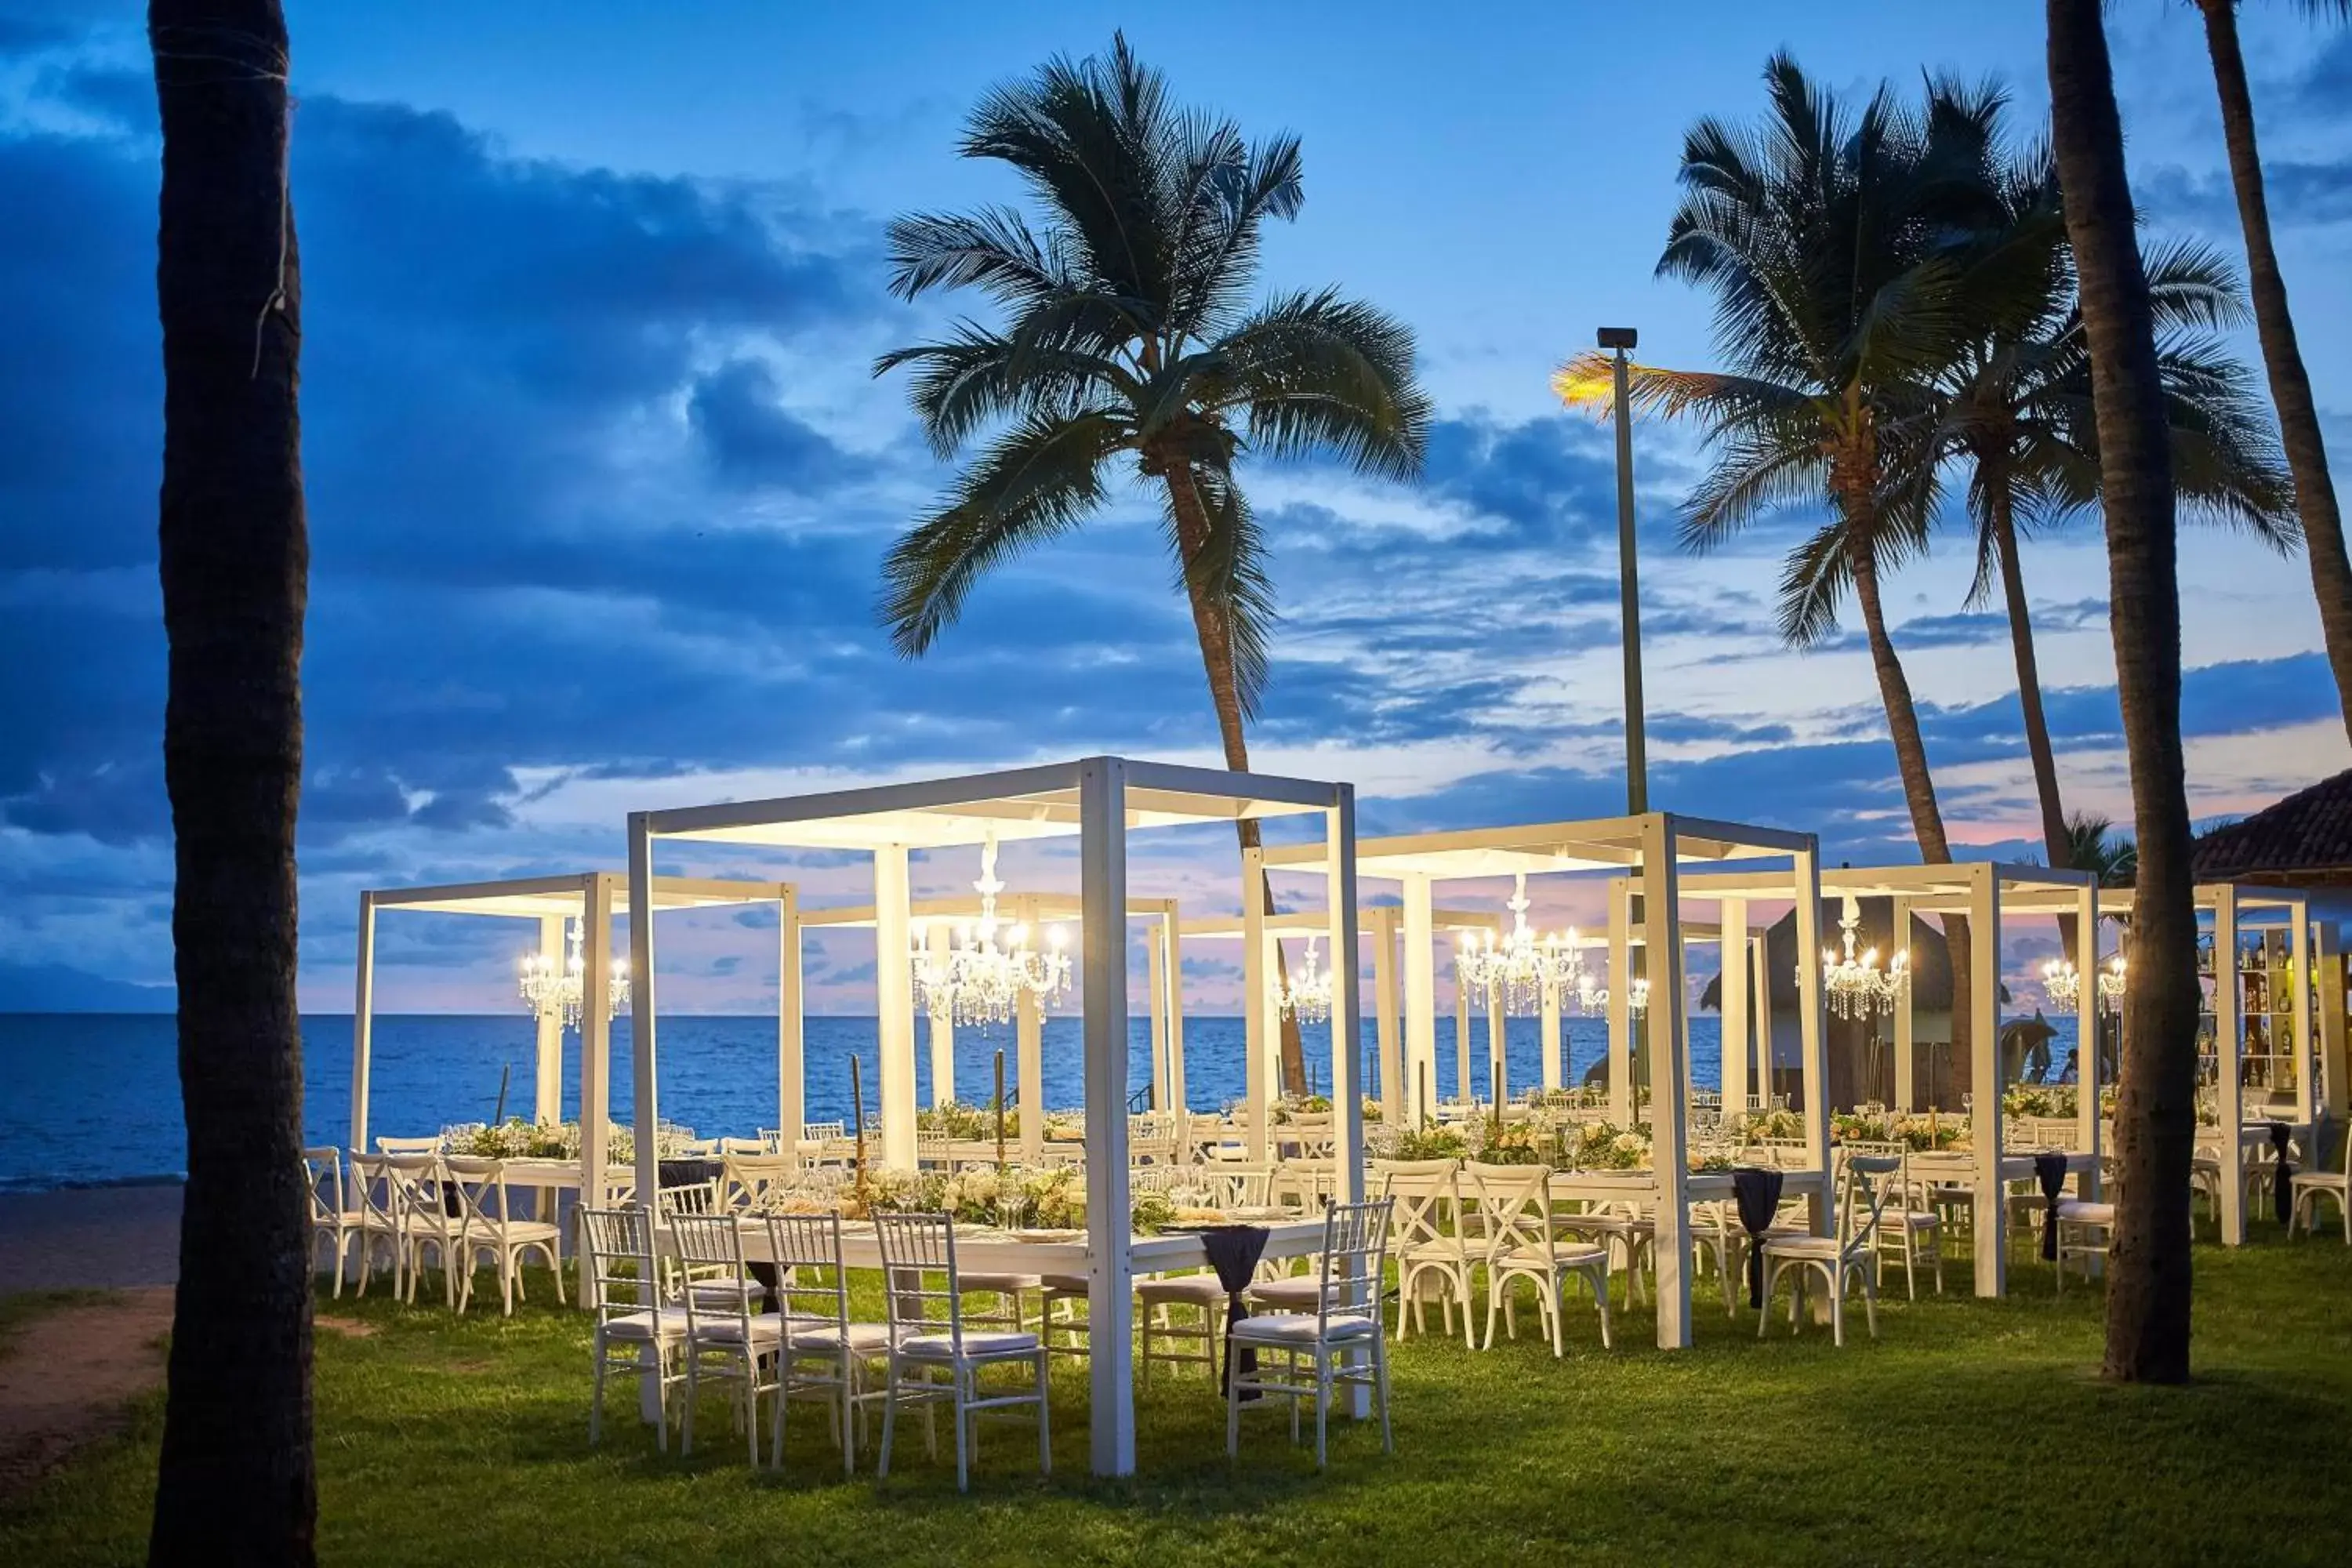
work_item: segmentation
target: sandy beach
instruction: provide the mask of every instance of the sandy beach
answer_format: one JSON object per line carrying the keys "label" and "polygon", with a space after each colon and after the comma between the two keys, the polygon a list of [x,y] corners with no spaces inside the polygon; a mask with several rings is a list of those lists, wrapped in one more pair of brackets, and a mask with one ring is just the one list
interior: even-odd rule
{"label": "sandy beach", "polygon": [[175,1284],[183,1187],[174,1183],[0,1194],[0,1294],[26,1290],[81,1288],[113,1289]]}

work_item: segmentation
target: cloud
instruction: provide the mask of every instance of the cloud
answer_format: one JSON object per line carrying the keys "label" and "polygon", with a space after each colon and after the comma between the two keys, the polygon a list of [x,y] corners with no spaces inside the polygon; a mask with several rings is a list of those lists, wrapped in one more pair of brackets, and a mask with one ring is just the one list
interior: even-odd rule
{"label": "cloud", "polygon": [[[2281,230],[2331,226],[2352,220],[2352,158],[2318,160],[2266,157],[2263,164],[2266,195],[2273,226]],[[2159,164],[2135,180],[2135,193],[2144,209],[2159,222],[2174,222],[2234,234],[2239,225],[2234,194],[2226,169],[2193,172],[2179,163]]]}
{"label": "cloud", "polygon": [[737,358],[697,381],[688,402],[689,420],[720,475],[730,483],[753,488],[777,484],[812,491],[829,490],[871,471],[871,464],[847,453],[780,405],[775,374],[761,361]]}

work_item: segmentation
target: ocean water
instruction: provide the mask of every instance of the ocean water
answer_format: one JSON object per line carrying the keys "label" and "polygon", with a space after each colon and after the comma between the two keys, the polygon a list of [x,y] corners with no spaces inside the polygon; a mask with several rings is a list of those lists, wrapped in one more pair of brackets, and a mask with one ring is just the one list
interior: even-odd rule
{"label": "ocean water", "polygon": [[[184,1172],[184,1142],[176,1069],[174,1018],[167,1015],[0,1015],[0,1191],[169,1178]],[[391,1016],[375,1020],[372,1132],[426,1135],[451,1122],[489,1120],[498,1108],[502,1070],[512,1069],[504,1105],[509,1113],[530,1113],[534,1047],[531,1020],[520,1014],[482,1016]],[[776,1123],[774,1018],[681,1016],[663,1021],[662,1114],[705,1135],[745,1135]],[[810,1121],[849,1119],[851,1062],[858,1062],[869,1100],[877,1088],[876,1024],[871,1017],[809,1017],[805,1028],[806,1105]],[[316,1144],[349,1142],[352,1018],[330,1014],[304,1019],[306,1140]],[[1243,1026],[1237,1017],[1188,1017],[1185,1023],[1188,1102],[1194,1110],[1215,1110],[1243,1095]],[[1079,1021],[1074,1017],[1047,1018],[1043,1043],[1046,1103],[1072,1107],[1082,1100]],[[995,1050],[1005,1050],[1008,1086],[1014,1077],[1012,1029],[958,1029],[956,1091],[967,1101],[988,1098]],[[1607,1053],[1604,1021],[1574,1016],[1564,1020],[1567,1082],[1577,1083]],[[1506,1026],[1506,1050],[1512,1092],[1540,1082],[1538,1021],[1515,1017]],[[1701,1088],[1720,1085],[1719,1021],[1706,1014],[1691,1019],[1691,1078]],[[614,1020],[611,1106],[616,1121],[633,1118],[629,1020]],[[1457,1082],[1454,1018],[1437,1019],[1437,1092],[1450,1098]],[[1328,1026],[1303,1030],[1308,1069],[1318,1089],[1328,1083]],[[1131,1020],[1129,1082],[1139,1092],[1148,1078],[1148,1023]],[[564,1116],[577,1115],[577,1036],[566,1036]],[[1475,1082],[1485,1092],[1486,1020],[1477,1018],[1469,1033]],[[930,1102],[929,1052],[919,1022],[918,1101]],[[1377,1053],[1370,1023],[1363,1029],[1366,1088],[1377,1091]],[[2073,1052],[2073,1023],[2061,1019],[2053,1060],[2062,1067]]]}
{"label": "ocean water", "polygon": [[[167,1015],[0,1015],[0,1190],[171,1178],[185,1169],[173,1018]],[[373,1032],[371,1132],[425,1135],[450,1122],[489,1120],[498,1106],[502,1069],[512,1069],[505,1103],[509,1113],[530,1113],[534,1054],[532,1022],[521,1015],[379,1016]],[[662,1114],[705,1135],[747,1135],[776,1122],[774,1018],[679,1016],[662,1022]],[[806,1102],[810,1121],[848,1119],[851,1062],[859,1062],[869,1103],[877,1087],[876,1023],[869,1017],[810,1017],[805,1024]],[[349,1142],[352,1018],[317,1015],[304,1019],[306,1140],[318,1144]],[[1241,1020],[1189,1016],[1185,1022],[1188,1100],[1193,1110],[1214,1110],[1244,1093]],[[1042,1043],[1048,1106],[1076,1106],[1082,1100],[1079,1020],[1049,1017]],[[1014,1076],[1012,1030],[958,1029],[956,1090],[966,1100],[988,1098],[995,1050],[1005,1050],[1008,1085]],[[1540,1081],[1538,1022],[1532,1018],[1509,1020],[1505,1045],[1513,1091]],[[1576,1082],[1606,1051],[1605,1024],[1597,1018],[1565,1019],[1568,1081]],[[633,1100],[628,1019],[614,1020],[611,1106],[617,1121],[631,1120]],[[1706,1087],[1719,1082],[1717,1022],[1709,1016],[1693,1020],[1693,1078]],[[1456,1080],[1453,1018],[1437,1020],[1438,1092],[1450,1097]],[[1307,1060],[1318,1089],[1328,1084],[1328,1026],[1304,1029]],[[1130,1085],[1139,1091],[1148,1079],[1148,1023],[1131,1021]],[[564,1116],[577,1116],[577,1036],[566,1036]],[[1472,1021],[1472,1068],[1483,1093],[1486,1052],[1485,1019]],[[928,1046],[918,1038],[918,1101],[930,1102]],[[1367,1089],[1378,1088],[1370,1024],[1364,1027]]]}

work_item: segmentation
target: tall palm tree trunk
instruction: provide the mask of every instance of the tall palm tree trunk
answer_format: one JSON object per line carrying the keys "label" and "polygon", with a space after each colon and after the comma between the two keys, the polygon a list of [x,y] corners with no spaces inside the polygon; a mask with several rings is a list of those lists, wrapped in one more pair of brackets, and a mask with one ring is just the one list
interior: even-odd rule
{"label": "tall palm tree trunk", "polygon": [[159,526],[160,572],[169,648],[163,754],[175,843],[174,938],[180,1074],[187,1135],[187,1171],[164,1427],[150,1545],[151,1561],[308,1563],[314,1560],[310,1226],[301,1159],[295,830],[302,758],[299,679],[309,552],[298,441],[299,275],[287,179],[289,43],[278,0],[152,0],[148,17],[163,137],[157,277],[165,377],[165,435]]}
{"label": "tall palm tree trunk", "polygon": [[2004,485],[1994,489],[1992,528],[2019,684],[2021,716],[2050,867],[2063,868],[2071,866],[2071,847],[2038,672],[2038,661],[2013,520],[2011,499]]}
{"label": "tall palm tree trunk", "polygon": [[[1989,483],[1992,506],[1992,531],[2018,677],[2021,717],[2041,816],[2049,867],[2066,869],[2072,863],[2072,839],[2068,834],[2038,673],[2038,663],[2014,523],[2012,496],[2004,476],[1997,475]],[[2079,963],[2076,921],[2063,914],[2056,919],[2064,957],[2069,963]]]}
{"label": "tall palm tree trunk", "polygon": [[[1864,525],[1852,530],[1857,542],[1851,552],[1856,595],[1898,763],[1898,771],[1923,861],[1948,865],[1952,857],[1925,750],[1914,700],[1901,662],[1886,628],[1874,554],[1867,543],[1872,530]],[[1944,921],[1952,979],[1950,1066],[1958,1093],[1969,1082],[1973,1064],[1971,949],[1967,919],[1948,914]]]}
{"label": "tall palm tree trunk", "polygon": [[2293,479],[2326,649],[2348,734],[2352,732],[2352,568],[2311,384],[2302,358],[2271,230],[2250,91],[2236,23],[2236,0],[2196,0],[2203,17],[2221,105],[2229,161],[2247,252],[2249,290],[2288,468]]}
{"label": "tall palm tree trunk", "polygon": [[[1211,523],[1188,469],[1178,463],[1168,468],[1166,479],[1184,554],[1188,595],[1228,769],[1241,773],[1250,769],[1231,630],[1223,608],[1210,596],[1192,568],[1210,540]],[[1296,1016],[1286,1016],[1280,1022],[1280,1062],[1283,1092],[1295,1098],[1308,1093],[1302,1037]],[[1259,823],[1253,817],[1236,822],[1239,845],[1244,851],[1259,848],[1262,841]],[[1278,942],[1275,947],[1276,984],[1286,984],[1286,961]],[[1270,912],[1276,908],[1270,879],[1261,876],[1265,907]],[[1251,1009],[1262,1005],[1262,998],[1249,997],[1243,1004]]]}
{"label": "tall palm tree trunk", "polygon": [[2048,55],[2055,149],[2090,356],[2110,570],[2110,619],[2134,798],[2138,855],[2116,1120],[2117,1216],[2110,1255],[2105,1372],[2113,1380],[2179,1382],[2189,1376],[2190,1339],[2190,1186],[2199,1005],[2189,817],[2179,728],[2180,662],[2174,493],[2152,310],[2139,252],[2099,0],[2048,0]]}

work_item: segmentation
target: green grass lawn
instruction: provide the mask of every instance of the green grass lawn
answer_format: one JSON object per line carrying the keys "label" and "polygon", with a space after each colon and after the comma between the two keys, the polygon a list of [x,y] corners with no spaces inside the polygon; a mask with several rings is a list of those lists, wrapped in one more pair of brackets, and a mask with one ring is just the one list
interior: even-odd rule
{"label": "green grass lawn", "polygon": [[[371,1298],[320,1305],[378,1331],[365,1339],[321,1331],[317,1351],[320,1559],[334,1563],[799,1562],[803,1563],[1401,1563],[1958,1562],[2286,1562],[2339,1560],[2352,1500],[2352,1249],[2327,1241],[2284,1242],[2267,1226],[2244,1251],[2198,1250],[2198,1384],[2184,1389],[2116,1388],[2097,1381],[2101,1306],[2085,1289],[2054,1302],[2046,1267],[2019,1266],[2008,1301],[1951,1297],[1885,1307],[1880,1339],[1832,1349],[1825,1330],[1756,1340],[1752,1315],[1729,1323],[1702,1290],[1695,1350],[1673,1355],[1626,1344],[1602,1353],[1588,1315],[1576,1314],[1566,1360],[1528,1340],[1474,1355],[1456,1342],[1414,1339],[1394,1355],[1396,1457],[1381,1454],[1376,1428],[1339,1422],[1327,1475],[1270,1412],[1245,1418],[1241,1463],[1224,1459],[1222,1406],[1198,1375],[1151,1384],[1139,1406],[1139,1479],[1108,1484],[1087,1477],[1085,1373],[1074,1366],[1055,1385],[1055,1475],[1041,1481],[1028,1428],[990,1427],[971,1496],[955,1493],[951,1459],[929,1464],[914,1440],[888,1484],[841,1480],[815,1407],[796,1408],[785,1473],[751,1472],[715,1397],[695,1458],[660,1457],[618,1384],[600,1451],[586,1446],[587,1334],[583,1318],[536,1304],[509,1322],[479,1309],[466,1319]],[[0,1561],[53,1567],[142,1558],[160,1423],[159,1396],[123,1437],[89,1453],[0,1515]]]}

